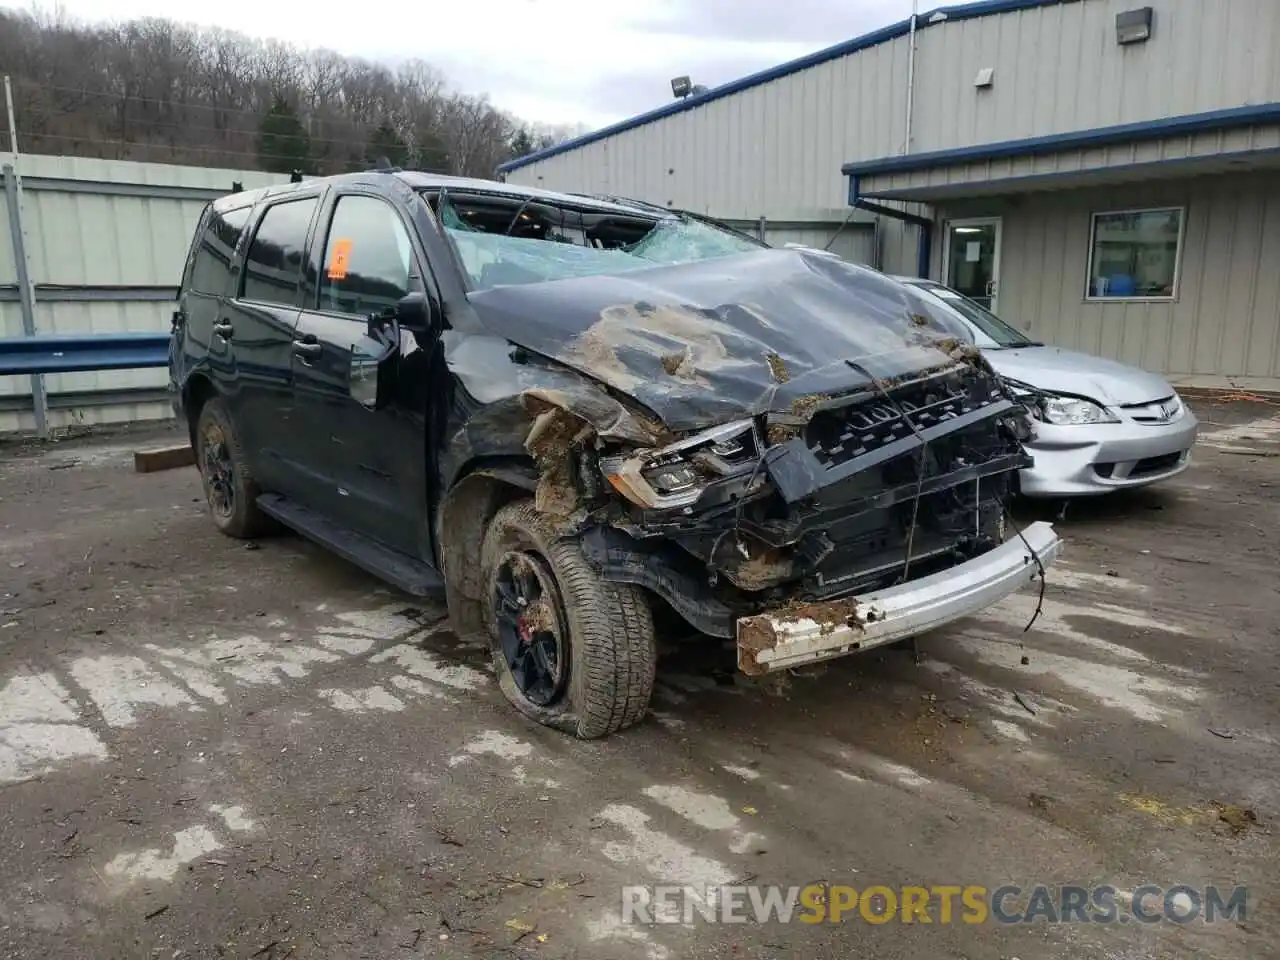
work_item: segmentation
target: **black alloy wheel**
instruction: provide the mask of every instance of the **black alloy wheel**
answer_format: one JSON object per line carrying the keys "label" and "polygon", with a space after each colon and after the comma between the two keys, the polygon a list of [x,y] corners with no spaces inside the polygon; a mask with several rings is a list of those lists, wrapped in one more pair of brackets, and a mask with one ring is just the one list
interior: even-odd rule
{"label": "black alloy wheel", "polygon": [[499,562],[493,581],[493,605],[500,649],[518,690],[533,705],[544,708],[554,705],[563,695],[567,684],[569,663],[567,629],[562,600],[553,574],[544,560],[534,552],[515,550],[504,555]]}
{"label": "black alloy wheel", "polygon": [[216,516],[225,520],[231,518],[235,511],[235,467],[228,443],[220,424],[210,420],[204,427],[201,446],[203,461],[202,471],[205,477],[208,501],[212,511]]}

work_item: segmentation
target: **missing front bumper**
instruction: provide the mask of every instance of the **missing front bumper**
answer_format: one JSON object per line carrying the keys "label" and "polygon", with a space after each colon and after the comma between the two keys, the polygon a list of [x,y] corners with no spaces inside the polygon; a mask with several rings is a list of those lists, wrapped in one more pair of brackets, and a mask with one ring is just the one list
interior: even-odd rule
{"label": "missing front bumper", "polygon": [[1024,531],[1022,538],[1014,539],[967,562],[932,575],[867,595],[807,605],[800,610],[769,613],[738,619],[736,629],[739,668],[746,674],[756,676],[873,648],[908,638],[979,612],[1036,580],[1040,568],[1032,554],[1047,568],[1061,552],[1062,542],[1049,522],[1035,522]]}

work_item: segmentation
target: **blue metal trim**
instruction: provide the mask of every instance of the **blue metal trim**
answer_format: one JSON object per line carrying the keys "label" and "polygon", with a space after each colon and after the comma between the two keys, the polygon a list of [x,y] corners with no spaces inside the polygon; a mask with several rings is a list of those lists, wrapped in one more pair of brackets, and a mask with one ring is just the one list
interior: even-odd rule
{"label": "blue metal trim", "polygon": [[0,375],[76,372],[167,366],[170,337],[169,333],[122,333],[118,334],[52,335],[0,339]]}
{"label": "blue metal trim", "polygon": [[[700,95],[673,102],[582,136],[506,162],[497,167],[500,173],[505,173],[586,145],[743,91],[908,35],[912,20],[907,19],[805,56],[716,87]],[[1048,6],[1080,2],[1084,0],[987,0],[958,6],[946,6],[917,15],[917,31],[947,23]]]}
{"label": "blue metal trim", "polygon": [[[1183,167],[1192,168],[1207,161],[1242,161],[1271,157],[1280,157],[1280,148],[1268,148],[1263,150],[1233,151],[1204,156],[1182,157],[1117,165],[1089,170],[1067,170],[1000,178],[990,182],[998,185],[1001,193],[1015,192],[1021,189],[1028,189],[1047,182],[1095,173],[1106,174],[1122,173],[1132,177],[1134,173],[1158,169],[1165,174]],[[877,191],[865,196],[879,199],[923,203],[936,202],[945,196],[936,191],[946,190],[945,197],[974,196],[965,189],[974,184],[945,184],[933,188],[908,186]],[[929,190],[929,197],[899,196],[901,191]],[[865,210],[872,202],[861,196],[857,205]]]}
{"label": "blue metal trim", "polygon": [[850,162],[842,165],[842,172],[850,177],[916,171],[961,163],[1052,153],[1065,150],[1196,134],[1246,126],[1280,122],[1280,103],[1266,103],[1147,121],[1143,121],[1030,138],[997,142],[968,147]]}

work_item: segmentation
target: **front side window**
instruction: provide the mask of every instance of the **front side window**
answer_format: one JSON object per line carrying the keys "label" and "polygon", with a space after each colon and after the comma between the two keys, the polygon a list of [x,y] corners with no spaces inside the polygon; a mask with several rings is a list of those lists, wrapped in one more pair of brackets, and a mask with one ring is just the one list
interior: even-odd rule
{"label": "front side window", "polygon": [[337,202],[326,241],[324,260],[320,282],[319,310],[364,316],[395,308],[399,300],[415,289],[412,248],[408,232],[396,210],[385,201],[365,196],[342,196]]}
{"label": "front side window", "polygon": [[237,209],[222,211],[210,210],[196,248],[192,264],[188,286],[194,292],[212,296],[225,296],[230,292],[231,262],[252,210],[252,205]]}
{"label": "front side window", "polygon": [[297,307],[300,273],[307,233],[317,202],[316,197],[276,203],[266,210],[246,256],[241,297],[246,300]]}
{"label": "front side window", "polygon": [[1183,231],[1184,210],[1180,208],[1154,209],[1096,213],[1092,217],[1091,241],[1087,295],[1088,299],[1173,299],[1176,295],[1177,275]]}

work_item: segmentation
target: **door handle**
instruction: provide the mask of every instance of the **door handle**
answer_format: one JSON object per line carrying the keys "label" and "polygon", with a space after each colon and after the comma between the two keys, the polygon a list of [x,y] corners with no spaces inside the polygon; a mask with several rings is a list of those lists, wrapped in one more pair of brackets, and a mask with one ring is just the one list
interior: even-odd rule
{"label": "door handle", "polygon": [[234,334],[234,329],[232,324],[226,320],[214,322],[213,329],[214,334],[225,339],[231,339]]}
{"label": "door handle", "polygon": [[319,356],[323,348],[321,343],[313,339],[299,339],[292,342],[294,354],[301,359],[306,360]]}

